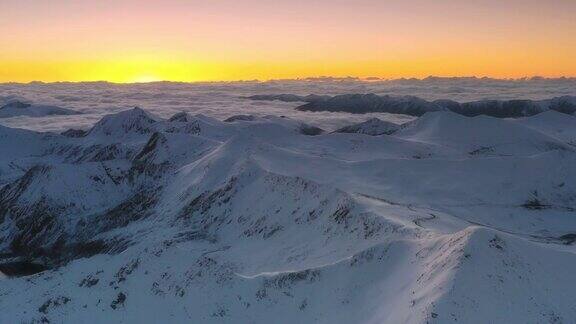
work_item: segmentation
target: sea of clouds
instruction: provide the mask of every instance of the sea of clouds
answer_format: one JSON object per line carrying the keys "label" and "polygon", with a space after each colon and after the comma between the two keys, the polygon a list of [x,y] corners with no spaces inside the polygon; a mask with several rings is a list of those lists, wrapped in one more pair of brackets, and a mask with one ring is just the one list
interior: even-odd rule
{"label": "sea of clouds", "polygon": [[320,112],[303,112],[294,110],[302,103],[293,103],[248,100],[244,97],[260,94],[280,94],[285,93],[301,95],[315,94],[322,95],[331,95],[351,93],[373,93],[381,95],[410,95],[429,100],[448,99],[462,102],[489,99],[545,99],[566,95],[576,95],[576,78],[543,79],[539,78],[508,80],[481,78],[441,78],[432,77],[424,79],[372,80],[322,78],[292,80],[204,83],[179,83],[165,82],[134,84],[115,84],[103,82],[69,83],[34,83],[22,84],[10,83],[0,84],[0,105],[13,100],[21,100],[37,104],[54,105],[79,111],[84,114],[69,116],[54,116],[37,118],[17,117],[0,119],[0,125],[43,131],[61,131],[71,128],[88,129],[104,115],[128,109],[137,106],[165,118],[182,111],[210,116],[221,119],[240,114],[288,116],[330,130],[374,117],[398,123],[407,122],[415,117],[382,113],[358,115],[346,113]]}

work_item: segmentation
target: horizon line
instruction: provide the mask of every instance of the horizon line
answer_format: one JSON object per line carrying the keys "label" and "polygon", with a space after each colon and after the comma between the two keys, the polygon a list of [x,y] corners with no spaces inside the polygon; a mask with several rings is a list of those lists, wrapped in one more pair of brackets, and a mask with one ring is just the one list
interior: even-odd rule
{"label": "horizon line", "polygon": [[214,83],[258,83],[290,81],[317,81],[321,82],[340,81],[382,82],[405,81],[426,81],[436,79],[471,79],[484,80],[507,81],[529,81],[552,80],[576,80],[576,76],[566,76],[550,77],[538,75],[519,77],[506,77],[476,76],[441,76],[431,75],[424,77],[408,77],[390,78],[373,76],[371,77],[345,76],[341,77],[333,76],[300,77],[296,78],[250,79],[224,80],[201,80],[191,81],[163,80],[124,82],[104,80],[87,80],[73,81],[67,80],[51,81],[33,80],[25,82],[17,81],[6,81],[0,82],[0,85],[15,84],[21,85],[34,84],[81,83],[101,83],[116,84],[120,85],[125,84],[144,84],[167,83],[193,84]]}

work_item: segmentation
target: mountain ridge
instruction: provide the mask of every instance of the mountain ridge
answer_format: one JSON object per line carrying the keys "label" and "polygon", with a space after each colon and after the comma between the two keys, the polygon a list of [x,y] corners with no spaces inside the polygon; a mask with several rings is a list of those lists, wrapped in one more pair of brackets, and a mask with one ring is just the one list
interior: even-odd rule
{"label": "mountain ridge", "polygon": [[360,114],[374,112],[382,112],[415,116],[421,116],[427,112],[442,111],[451,111],[462,115],[471,117],[481,115],[503,118],[524,117],[538,114],[548,110],[552,110],[573,115],[576,111],[576,96],[565,96],[542,100],[484,100],[460,103],[452,100],[439,100],[429,101],[413,96],[395,96],[385,95],[381,96],[371,93],[367,94],[348,94],[332,96],[320,96],[316,95],[300,96],[287,94],[277,95],[258,95],[247,97],[253,100],[277,100],[291,102],[308,102],[295,108],[301,111],[322,111],[345,112]]}
{"label": "mountain ridge", "polygon": [[[556,111],[530,117],[528,121],[464,116],[445,111],[428,113],[386,135],[368,136],[362,132],[332,133],[302,131],[312,127],[300,121],[279,117],[236,116],[223,121],[200,115],[179,114],[167,119],[151,117],[144,110],[134,109],[107,116],[80,137],[0,128],[0,145],[6,153],[0,162],[0,265],[17,260],[45,266],[37,274],[0,279],[0,316],[16,322],[157,322],[162,320],[213,322],[281,322],[442,323],[448,321],[479,323],[489,319],[514,323],[564,321],[575,317],[572,274],[576,267],[573,244],[563,238],[576,233],[576,186],[564,179],[576,178],[576,150],[567,137],[549,135],[566,124]],[[19,142],[36,143],[23,149]]]}

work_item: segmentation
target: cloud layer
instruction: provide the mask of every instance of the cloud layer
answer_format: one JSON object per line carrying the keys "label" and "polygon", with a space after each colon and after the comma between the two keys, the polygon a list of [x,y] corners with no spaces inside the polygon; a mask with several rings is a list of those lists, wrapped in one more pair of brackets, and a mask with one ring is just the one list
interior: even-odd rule
{"label": "cloud layer", "polygon": [[413,95],[428,100],[449,99],[461,102],[488,99],[532,99],[537,100],[566,95],[576,95],[576,78],[551,79],[503,80],[481,78],[429,78],[422,80],[411,79],[362,81],[355,79],[322,78],[302,80],[282,80],[263,82],[191,83],[113,84],[104,82],[88,83],[58,83],[0,84],[0,104],[17,99],[45,105],[52,105],[81,111],[83,115],[44,117],[40,118],[22,117],[7,118],[0,121],[1,125],[44,131],[60,131],[70,128],[89,128],[104,115],[139,106],[159,116],[167,118],[182,111],[224,119],[237,114],[272,115],[281,115],[303,120],[309,123],[330,130],[374,117],[397,123],[409,121],[414,117],[381,113],[358,115],[335,112],[304,112],[294,110],[300,103],[254,101],[243,98],[250,95],[288,93],[303,95],[313,94],[332,95],[351,93],[375,93],[381,95]]}

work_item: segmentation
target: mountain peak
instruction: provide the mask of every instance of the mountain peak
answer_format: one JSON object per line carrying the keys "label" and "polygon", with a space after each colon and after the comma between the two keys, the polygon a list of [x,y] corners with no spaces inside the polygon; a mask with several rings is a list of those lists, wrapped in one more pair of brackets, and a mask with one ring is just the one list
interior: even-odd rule
{"label": "mountain peak", "polygon": [[168,119],[169,122],[187,122],[191,121],[192,117],[189,113],[185,112],[180,112],[178,113],[177,113]]}
{"label": "mountain peak", "polygon": [[156,122],[160,120],[159,118],[138,107],[134,107],[134,108],[103,117],[90,131],[89,135],[99,134],[108,136],[114,134],[131,133],[144,134],[152,132],[152,127]]}

